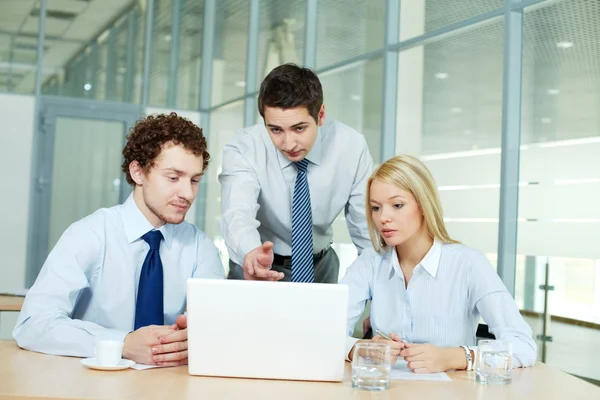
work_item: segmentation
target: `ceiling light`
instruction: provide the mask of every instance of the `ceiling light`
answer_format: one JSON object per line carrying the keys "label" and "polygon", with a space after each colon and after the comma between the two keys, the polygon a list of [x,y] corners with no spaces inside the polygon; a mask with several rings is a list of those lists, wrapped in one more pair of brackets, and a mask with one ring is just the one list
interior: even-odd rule
{"label": "ceiling light", "polygon": [[434,75],[436,79],[440,79],[441,80],[446,79],[450,76],[449,75],[448,73],[440,72]]}
{"label": "ceiling light", "polygon": [[501,148],[489,148],[485,149],[476,150],[447,153],[436,154],[423,156],[419,157],[423,161],[427,161],[447,159],[460,158],[474,156],[479,156],[493,154],[501,154]]}
{"label": "ceiling light", "polygon": [[560,92],[560,90],[558,89],[548,89],[547,92],[548,95],[558,95]]}
{"label": "ceiling light", "polygon": [[548,124],[552,122],[552,119],[547,117],[543,117],[542,119],[541,117],[541,122],[545,124]]}
{"label": "ceiling light", "polygon": [[244,81],[236,81],[235,84],[235,86],[240,87],[244,87],[246,86],[246,82]]}
{"label": "ceiling light", "polygon": [[168,34],[164,36],[164,40],[167,41],[171,41],[171,37],[172,38],[170,34]]}
{"label": "ceiling light", "polygon": [[458,114],[462,113],[462,108],[458,107],[453,107],[451,110],[453,113]]}
{"label": "ceiling light", "polygon": [[89,91],[92,89],[92,85],[90,83],[86,83],[84,86],[84,90]]}
{"label": "ceiling light", "polygon": [[556,42],[556,46],[559,48],[566,49],[573,47],[573,42],[565,41],[561,41],[557,43]]}
{"label": "ceiling light", "polygon": [[359,95],[355,95],[357,94],[351,96],[351,100],[358,101],[362,100],[361,99],[361,96]]}

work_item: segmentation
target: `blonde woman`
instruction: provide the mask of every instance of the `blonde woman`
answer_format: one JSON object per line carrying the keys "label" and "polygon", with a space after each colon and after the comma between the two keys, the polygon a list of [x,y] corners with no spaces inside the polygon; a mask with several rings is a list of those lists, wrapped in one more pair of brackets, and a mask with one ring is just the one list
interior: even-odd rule
{"label": "blonde woman", "polygon": [[[363,311],[367,300],[371,300],[370,321],[373,327],[391,336],[391,341],[378,336],[372,340],[392,345],[392,356],[403,357],[414,372],[427,373],[470,368],[474,357],[475,333],[481,315],[496,338],[511,341],[513,349],[513,367],[526,367],[535,364],[536,348],[531,329],[521,316],[515,302],[483,253],[458,243],[450,237],[444,225],[442,208],[434,180],[426,166],[414,157],[403,155],[392,158],[381,165],[368,180],[366,195],[367,218],[373,249],[365,250],[348,270],[341,282],[349,286],[350,295],[348,320],[349,334]],[[358,340],[348,336],[347,343],[348,359],[352,357],[353,346]]]}

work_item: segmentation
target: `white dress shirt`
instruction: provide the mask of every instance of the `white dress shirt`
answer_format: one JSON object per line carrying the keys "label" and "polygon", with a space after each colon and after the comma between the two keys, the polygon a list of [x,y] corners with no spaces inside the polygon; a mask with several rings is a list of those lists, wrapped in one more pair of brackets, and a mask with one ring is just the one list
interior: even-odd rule
{"label": "white dress shirt", "polygon": [[[295,166],[274,146],[264,125],[260,124],[238,131],[234,140],[225,146],[223,153],[223,165],[219,180],[222,185],[222,214],[220,225],[222,234],[232,260],[241,265],[246,254],[266,241],[274,242],[274,253],[286,256],[291,255],[291,214],[294,184],[297,173]],[[363,135],[337,121],[327,120],[319,129],[315,144],[306,157],[309,162],[307,175],[311,200],[313,231],[313,252],[317,253],[332,242],[332,223],[341,211],[345,209],[345,216],[350,235],[359,252],[371,246],[365,216],[365,205],[364,200],[366,183],[373,169],[372,159]]]}
{"label": "white dress shirt", "polygon": [[[430,343],[442,347],[473,346],[476,341],[476,329],[481,315],[497,339],[506,339],[513,344],[513,367],[534,365],[536,357],[536,344],[532,337],[532,330],[521,316],[514,300],[484,254],[477,250],[458,244],[444,244],[436,240],[422,261],[416,266],[407,288],[394,247],[379,255],[372,249],[366,250],[350,267],[341,282],[349,286],[348,333],[352,334],[354,326],[364,309],[367,300],[371,300],[371,324],[374,330],[379,329],[386,333],[396,333],[407,342],[418,343]],[[347,342],[347,354],[358,339],[348,337]]]}
{"label": "white dress shirt", "polygon": [[[142,265],[150,247],[141,237],[154,228],[141,212],[130,195],[124,204],[100,210],[74,223],[66,230],[49,255],[35,283],[28,292],[13,335],[19,346],[26,349],[50,354],[87,357],[93,357],[95,340],[122,340],[134,327],[137,289]],[[159,228],[164,238],[160,246],[160,255],[163,266],[164,282],[164,320],[166,325],[174,324],[177,316],[184,312],[186,300],[186,282],[189,277],[224,279],[224,270],[215,245],[204,233],[185,221],[178,225],[166,224]]]}

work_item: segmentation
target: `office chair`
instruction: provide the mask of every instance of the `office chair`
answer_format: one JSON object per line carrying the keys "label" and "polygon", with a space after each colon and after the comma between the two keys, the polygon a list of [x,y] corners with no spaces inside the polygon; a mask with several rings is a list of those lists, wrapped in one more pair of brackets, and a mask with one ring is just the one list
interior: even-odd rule
{"label": "office chair", "polygon": [[[488,325],[484,324],[479,324],[477,328],[476,335],[477,339],[492,339],[492,340],[496,339],[494,334],[493,336],[493,334],[489,332],[489,328]],[[372,339],[373,335],[372,329],[370,329],[364,334],[363,339]]]}
{"label": "office chair", "polygon": [[479,324],[477,328],[476,335],[477,340],[482,339],[490,339],[494,340],[496,339],[495,335],[489,332],[489,328],[487,324]]}

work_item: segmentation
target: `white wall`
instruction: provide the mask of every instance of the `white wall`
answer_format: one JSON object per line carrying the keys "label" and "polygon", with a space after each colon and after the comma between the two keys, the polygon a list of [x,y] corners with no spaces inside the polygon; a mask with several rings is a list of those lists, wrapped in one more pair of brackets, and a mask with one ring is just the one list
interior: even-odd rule
{"label": "white wall", "polygon": [[0,253],[2,257],[0,264],[0,288],[23,288],[25,280],[25,266],[31,175],[32,146],[34,127],[35,98],[31,96],[0,94],[0,120],[2,124],[0,131],[0,145],[3,150],[3,154],[0,158],[0,208],[2,215],[2,228],[0,232]]}
{"label": "white wall", "polygon": [[[0,148],[4,149],[0,162],[0,204],[2,228],[0,232],[0,253],[2,257],[0,264],[0,289],[16,289],[23,288],[25,283],[25,271],[27,240],[28,218],[30,194],[32,144],[34,128],[35,98],[31,96],[0,94],[0,120],[2,124],[0,131]],[[19,313],[0,313],[0,340],[10,338],[12,329]]]}

